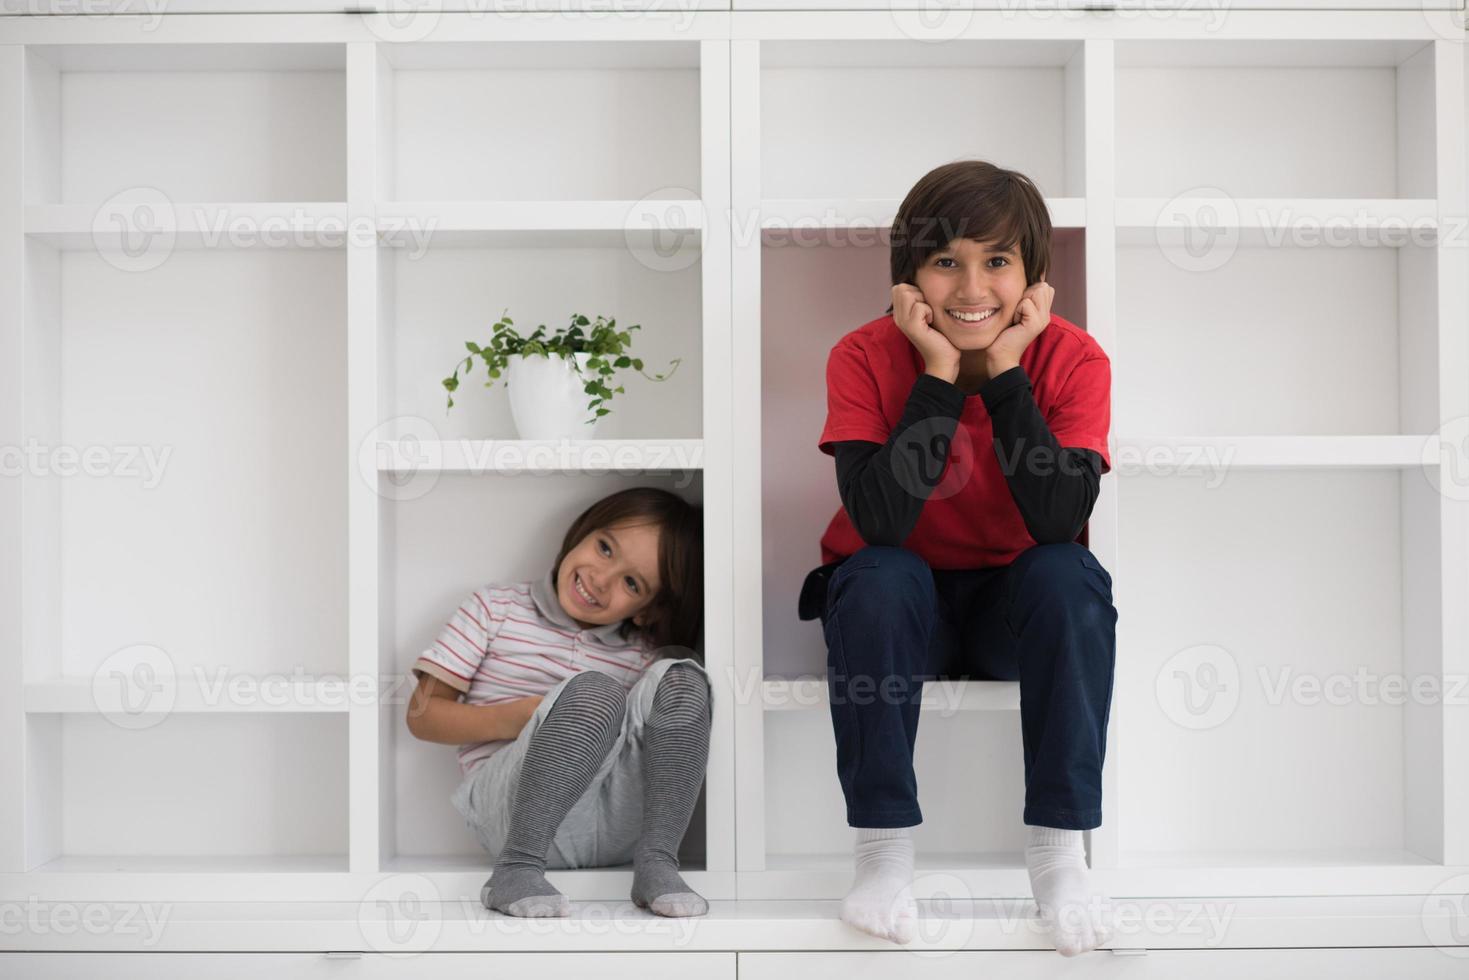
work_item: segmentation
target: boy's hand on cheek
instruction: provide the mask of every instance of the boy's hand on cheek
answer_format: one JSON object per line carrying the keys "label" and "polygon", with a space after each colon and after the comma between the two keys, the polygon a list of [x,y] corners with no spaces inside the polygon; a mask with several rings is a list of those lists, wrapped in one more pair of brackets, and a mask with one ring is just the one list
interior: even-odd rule
{"label": "boy's hand on cheek", "polygon": [[917,286],[905,283],[892,285],[891,296],[894,309],[893,314],[896,324],[918,351],[924,360],[926,373],[941,377],[951,383],[957,378],[961,356],[959,351],[933,324],[935,313]]}
{"label": "boy's hand on cheek", "polygon": [[1020,355],[1050,322],[1054,288],[1042,280],[1038,281],[1027,288],[1018,305],[1013,322],[1001,332],[986,350],[986,359],[990,378],[1020,364]]}

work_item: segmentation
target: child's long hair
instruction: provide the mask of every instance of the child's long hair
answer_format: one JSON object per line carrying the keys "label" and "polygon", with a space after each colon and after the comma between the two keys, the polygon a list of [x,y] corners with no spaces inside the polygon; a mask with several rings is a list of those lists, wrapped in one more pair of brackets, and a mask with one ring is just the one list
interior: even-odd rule
{"label": "child's long hair", "polygon": [[619,635],[626,639],[638,632],[651,648],[662,652],[663,656],[690,657],[702,661],[703,562],[702,557],[702,509],[669,491],[652,487],[634,487],[614,493],[589,506],[573,523],[566,534],[552,568],[553,581],[565,556],[587,535],[598,529],[623,524],[656,524],[659,528],[659,590],[643,612],[644,626],[640,627],[629,618],[623,622]]}
{"label": "child's long hair", "polygon": [[935,167],[915,184],[899,207],[891,229],[890,256],[891,285],[916,284],[915,273],[933,253],[947,246],[952,239],[997,240],[1002,249],[1018,244],[1028,285],[1046,277],[1051,253],[1052,225],[1044,198],[1028,176],[981,160],[961,160]]}

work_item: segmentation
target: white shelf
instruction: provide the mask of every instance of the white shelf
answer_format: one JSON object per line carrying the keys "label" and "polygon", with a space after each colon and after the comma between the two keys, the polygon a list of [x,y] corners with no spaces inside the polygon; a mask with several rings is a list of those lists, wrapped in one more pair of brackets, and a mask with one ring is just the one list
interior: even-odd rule
{"label": "white shelf", "polygon": [[702,470],[704,449],[702,440],[587,440],[478,440],[438,441],[398,440],[377,442],[376,458],[379,473],[406,473],[410,472],[476,474],[655,472]]}
{"label": "white shelf", "polygon": [[371,221],[349,221],[345,203],[298,202],[181,203],[147,192],[119,199],[100,207],[72,204],[32,205],[25,208],[25,232],[29,238],[67,250],[117,250],[150,245],[155,235],[177,248],[316,247],[344,247],[355,235],[370,242],[373,229]]}
{"label": "white shelf", "polygon": [[[414,963],[420,972],[461,951],[479,958],[459,965],[467,977],[491,955],[517,952],[546,953],[658,951],[662,958],[679,952],[861,950],[896,957],[892,943],[862,935],[840,921],[838,901],[758,900],[712,901],[707,915],[694,920],[664,920],[623,900],[573,903],[571,917],[520,920],[486,911],[474,899],[436,898],[422,880],[384,881],[366,901],[312,902],[182,902],[170,907],[167,926],[158,936],[145,929],[99,935],[86,930],[0,937],[0,948],[66,951],[127,950],[179,953],[225,949],[321,952],[322,948],[403,955],[425,950],[431,939],[433,962]],[[1349,947],[1357,959],[1387,952],[1365,947],[1423,946],[1425,921],[1448,929],[1452,915],[1447,902],[1425,912],[1422,896],[1233,898],[1226,907],[1201,908],[1197,899],[1157,900],[1141,908],[1151,912],[1129,945],[1150,950],[1184,950],[1200,945],[1202,929],[1179,929],[1180,922],[1198,922],[1202,914],[1230,914],[1229,927],[1219,940],[1218,949],[1270,949],[1278,967],[1281,947]],[[903,951],[920,956],[950,950],[988,950],[988,957],[1005,956],[1005,951],[1050,949],[1028,909],[1017,910],[1014,899],[964,901],[948,897],[919,899],[920,937]],[[1438,960],[1457,966],[1443,951],[1426,949],[1423,967]],[[417,912],[422,931],[404,927],[402,907]],[[1380,959],[1388,976],[1400,959]],[[987,960],[957,965],[981,972]],[[1036,968],[1030,963],[1013,962],[1014,970]],[[891,970],[884,961],[871,969]],[[762,975],[790,976],[785,970]]]}
{"label": "white shelf", "polygon": [[[823,199],[767,199],[761,202],[760,223],[762,230],[813,228],[836,229],[874,228],[888,233],[902,200],[894,198],[827,198]],[[1086,208],[1083,198],[1051,198],[1046,201],[1054,228],[1085,228]]]}
{"label": "white shelf", "polygon": [[32,869],[33,875],[98,876],[114,874],[171,875],[311,875],[340,874],[347,870],[347,855],[246,855],[224,854],[170,855],[81,855],[65,854]]}
{"label": "white shelf", "polygon": [[[1019,688],[1016,682],[937,680],[924,682],[920,710],[947,714],[959,711],[1013,711],[1019,709]],[[829,705],[827,681],[823,678],[804,678],[800,679],[766,679],[762,686],[762,702],[766,711],[797,711],[826,710]]]}
{"label": "white shelf", "polygon": [[294,680],[288,675],[269,677],[237,675],[223,671],[211,678],[206,670],[204,677],[148,676],[145,697],[139,702],[136,692],[123,692],[120,684],[104,678],[65,678],[24,684],[24,701],[26,714],[99,714],[123,716],[199,713],[223,714],[273,712],[317,714],[346,712],[353,697],[369,705],[376,699],[376,691],[353,691],[345,679],[314,679]]}
{"label": "white shelf", "polygon": [[1119,198],[1114,205],[1119,244],[1179,246],[1195,241],[1203,234],[1228,234],[1245,246],[1281,244],[1380,244],[1390,247],[1434,244],[1438,235],[1438,202],[1433,199],[1404,199],[1248,198],[1182,195],[1171,198]]}
{"label": "white shelf", "polygon": [[648,198],[637,200],[586,200],[410,202],[378,202],[375,207],[378,229],[385,236],[405,227],[451,232],[612,231],[634,233],[660,231],[699,231],[705,225],[703,202],[696,198]]}
{"label": "white shelf", "polygon": [[1309,850],[1249,851],[1204,850],[1188,852],[1123,851],[1122,858],[1123,867],[1143,869],[1181,869],[1214,868],[1244,869],[1292,868],[1296,869],[1319,868],[1341,869],[1377,866],[1387,868],[1433,868],[1439,865],[1412,851],[1387,849],[1362,849],[1342,851]]}
{"label": "white shelf", "polygon": [[1435,434],[1416,436],[1232,436],[1115,437],[1113,471],[1133,468],[1167,467],[1171,473],[1235,467],[1258,469],[1369,469],[1373,468],[1402,469],[1440,465],[1440,436]]}

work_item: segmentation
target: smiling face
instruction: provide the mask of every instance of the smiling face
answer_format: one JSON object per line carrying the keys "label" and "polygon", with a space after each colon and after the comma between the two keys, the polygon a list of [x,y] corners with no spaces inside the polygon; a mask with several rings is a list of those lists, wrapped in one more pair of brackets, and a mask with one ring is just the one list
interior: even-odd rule
{"label": "smiling face", "polygon": [[660,529],[654,524],[641,523],[600,528],[587,535],[563,558],[557,572],[557,596],[564,610],[585,629],[637,617],[651,602],[661,586],[658,578]]}
{"label": "smiling face", "polygon": [[[981,352],[990,346],[1002,330],[1011,325],[1027,285],[1025,269],[1017,244],[1008,251],[999,251],[993,243],[955,238],[943,249],[932,253],[915,272],[915,283],[934,312],[934,325],[960,352]],[[979,317],[988,312],[988,316],[974,321],[963,316]]]}

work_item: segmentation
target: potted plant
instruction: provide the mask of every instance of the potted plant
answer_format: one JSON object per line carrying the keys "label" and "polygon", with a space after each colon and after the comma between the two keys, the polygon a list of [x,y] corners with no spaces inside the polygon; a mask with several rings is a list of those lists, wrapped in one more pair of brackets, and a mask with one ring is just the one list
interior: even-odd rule
{"label": "potted plant", "polygon": [[[614,318],[597,317],[594,323],[581,314],[572,314],[569,326],[547,336],[544,323],[528,337],[520,337],[506,311],[494,325],[488,346],[466,341],[469,354],[442,383],[449,393],[446,411],[454,405],[452,394],[458,389],[461,371],[468,373],[478,355],[484,362],[488,373],[487,388],[504,374],[516,430],[522,439],[591,438],[601,418],[611,412],[604,405],[625,388],[609,386],[616,372],[630,367],[651,380],[662,381],[670,377],[682,359],[673,359],[669,374],[649,375],[642,371],[643,361],[630,355],[631,332],[641,328],[636,323],[619,332]],[[590,396],[583,409],[583,396]]]}

